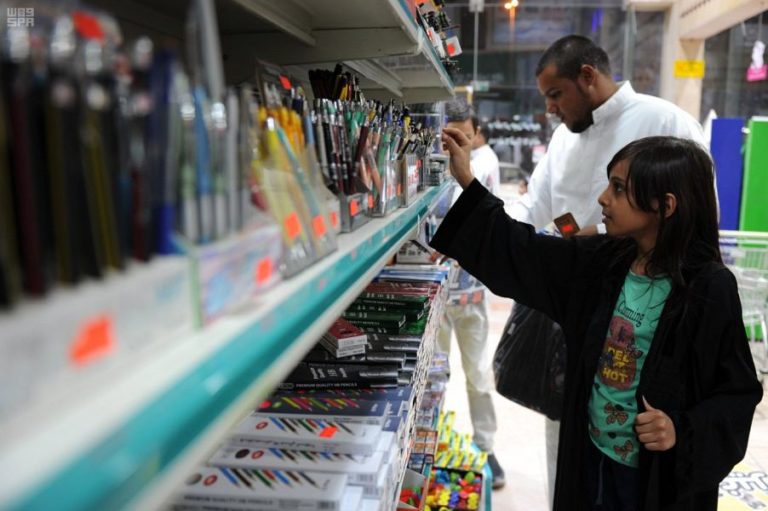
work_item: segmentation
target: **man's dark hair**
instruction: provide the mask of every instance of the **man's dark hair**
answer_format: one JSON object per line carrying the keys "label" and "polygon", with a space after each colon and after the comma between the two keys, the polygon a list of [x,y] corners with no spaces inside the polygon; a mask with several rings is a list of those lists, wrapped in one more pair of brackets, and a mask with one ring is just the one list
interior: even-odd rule
{"label": "man's dark hair", "polygon": [[477,132],[479,131],[483,136],[487,142],[490,138],[490,130],[486,123],[481,122],[475,114],[471,118],[474,131]]}
{"label": "man's dark hair", "polygon": [[463,122],[467,120],[472,119],[474,130],[477,126],[474,111],[470,105],[465,101],[461,99],[446,102],[445,109],[446,122]]}
{"label": "man's dark hair", "polygon": [[575,35],[569,35],[558,40],[547,49],[539,60],[536,70],[536,76],[539,76],[548,65],[555,64],[557,71],[557,76],[575,80],[580,74],[582,65],[590,65],[609,77],[611,73],[609,60],[605,51],[586,37]]}

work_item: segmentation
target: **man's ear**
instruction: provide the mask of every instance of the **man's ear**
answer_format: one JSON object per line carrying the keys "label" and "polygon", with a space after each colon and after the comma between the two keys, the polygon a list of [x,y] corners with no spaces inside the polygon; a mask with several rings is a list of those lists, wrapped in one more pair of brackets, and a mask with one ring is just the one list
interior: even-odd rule
{"label": "man's ear", "polygon": [[598,72],[593,66],[586,64],[581,66],[580,72],[580,76],[584,81],[586,86],[592,86],[596,85]]}
{"label": "man's ear", "polygon": [[665,218],[669,218],[676,211],[677,203],[677,199],[675,195],[671,193],[667,193],[665,196]]}

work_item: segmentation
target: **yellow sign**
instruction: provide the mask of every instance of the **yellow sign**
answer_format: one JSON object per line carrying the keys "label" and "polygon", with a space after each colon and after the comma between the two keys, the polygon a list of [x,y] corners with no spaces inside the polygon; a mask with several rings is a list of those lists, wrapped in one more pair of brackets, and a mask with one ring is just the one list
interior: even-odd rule
{"label": "yellow sign", "polygon": [[674,76],[677,78],[703,78],[705,73],[705,62],[702,60],[676,60],[674,64]]}

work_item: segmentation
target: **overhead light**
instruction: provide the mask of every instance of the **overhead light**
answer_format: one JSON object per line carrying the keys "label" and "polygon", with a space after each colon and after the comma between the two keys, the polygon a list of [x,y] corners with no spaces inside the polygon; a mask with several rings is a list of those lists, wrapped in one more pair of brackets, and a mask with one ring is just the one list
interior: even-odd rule
{"label": "overhead light", "polygon": [[504,4],[504,8],[508,10],[511,10],[518,7],[519,5],[519,0],[509,0]]}

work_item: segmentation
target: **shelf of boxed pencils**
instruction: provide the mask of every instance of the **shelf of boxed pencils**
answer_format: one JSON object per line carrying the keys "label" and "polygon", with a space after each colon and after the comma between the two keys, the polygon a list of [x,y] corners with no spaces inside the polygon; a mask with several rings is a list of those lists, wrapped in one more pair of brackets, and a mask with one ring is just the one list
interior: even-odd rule
{"label": "shelf of boxed pencils", "polygon": [[204,501],[212,508],[225,507],[236,500],[246,503],[267,498],[270,506],[294,505],[307,509],[345,509],[342,505],[374,511],[395,510],[403,482],[410,486],[422,476],[407,469],[412,450],[417,442],[417,417],[427,385],[436,335],[447,297],[447,269],[436,266],[399,265],[385,268],[358,297],[275,391],[233,429],[219,450],[201,467],[193,471],[179,491],[175,504],[179,509]]}

